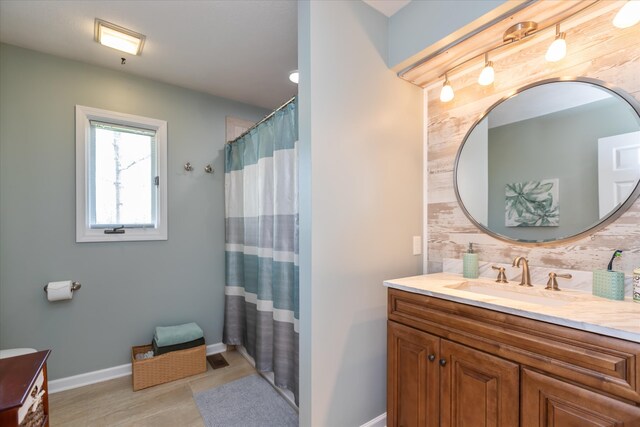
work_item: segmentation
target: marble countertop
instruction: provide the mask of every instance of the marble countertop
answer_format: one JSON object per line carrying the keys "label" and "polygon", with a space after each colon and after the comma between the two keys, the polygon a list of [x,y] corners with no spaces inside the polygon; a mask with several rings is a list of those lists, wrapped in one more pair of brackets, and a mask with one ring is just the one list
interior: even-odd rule
{"label": "marble countertop", "polygon": [[531,288],[520,287],[516,281],[498,285],[492,278],[466,279],[459,274],[447,273],[436,273],[425,275],[389,280],[384,282],[384,286],[414,293],[421,294],[546,322],[640,343],[640,303],[635,303],[629,298],[623,301],[615,301],[594,296],[589,293],[574,290],[550,291],[544,289],[544,285],[536,284]]}

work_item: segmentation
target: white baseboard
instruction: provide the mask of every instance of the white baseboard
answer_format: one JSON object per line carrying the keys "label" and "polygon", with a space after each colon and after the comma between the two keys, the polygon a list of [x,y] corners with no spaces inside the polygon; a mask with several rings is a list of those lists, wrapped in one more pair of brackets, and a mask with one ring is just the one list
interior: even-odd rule
{"label": "white baseboard", "polygon": [[220,343],[210,344],[212,345],[207,345],[206,350],[206,354],[209,355],[221,353],[227,351],[227,345],[221,342]]}
{"label": "white baseboard", "polygon": [[50,394],[72,389],[121,377],[131,375],[131,363],[76,375],[55,380],[48,381],[48,390]]}
{"label": "white baseboard", "polygon": [[[131,363],[121,365],[58,379],[54,380],[48,381],[48,390],[50,394],[85,386],[126,376],[131,375]],[[206,355],[221,353],[227,350],[225,343],[216,343],[206,346]]]}
{"label": "white baseboard", "polygon": [[386,412],[367,422],[360,427],[386,427]]}

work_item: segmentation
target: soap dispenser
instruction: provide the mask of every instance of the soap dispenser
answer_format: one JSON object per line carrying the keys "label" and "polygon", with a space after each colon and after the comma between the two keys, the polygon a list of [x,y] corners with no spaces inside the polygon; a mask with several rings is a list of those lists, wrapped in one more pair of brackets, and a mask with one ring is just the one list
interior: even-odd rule
{"label": "soap dispenser", "polygon": [[463,256],[463,277],[466,278],[474,279],[479,277],[479,267],[478,254],[474,253],[472,245],[473,245],[470,241],[467,252]]}

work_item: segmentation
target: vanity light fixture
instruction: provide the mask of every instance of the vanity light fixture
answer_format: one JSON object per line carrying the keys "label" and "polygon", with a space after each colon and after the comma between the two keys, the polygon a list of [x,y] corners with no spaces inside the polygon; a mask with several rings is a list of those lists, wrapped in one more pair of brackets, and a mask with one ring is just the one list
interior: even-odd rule
{"label": "vanity light fixture", "polygon": [[503,42],[516,42],[527,37],[529,35],[535,33],[538,29],[538,23],[534,21],[525,21],[514,24],[510,27],[504,32],[503,37]]}
{"label": "vanity light fixture", "polygon": [[294,70],[290,72],[289,76],[289,80],[294,83],[297,84],[298,84],[299,80],[299,74],[298,70]]}
{"label": "vanity light fixture", "polygon": [[485,86],[492,84],[494,82],[495,74],[493,66],[493,62],[488,60],[488,53],[485,53],[485,65],[480,74],[478,80],[478,84]]}
{"label": "vanity light fixture", "polygon": [[454,97],[454,92],[446,74],[445,75],[445,81],[441,90],[440,96],[440,100],[443,102],[447,102],[451,101]]}
{"label": "vanity light fixture", "polygon": [[567,37],[565,33],[560,31],[560,25],[559,22],[556,26],[556,35],[555,39],[549,47],[546,53],[545,58],[548,62],[555,62],[559,61],[565,57],[567,49],[565,37]]}
{"label": "vanity light fixture", "polygon": [[[533,21],[526,21],[517,23],[509,27],[504,33],[501,43],[492,46],[483,51],[450,66],[444,72],[445,81],[441,90],[440,97],[441,102],[447,102],[453,99],[454,93],[447,76],[484,56],[484,66],[478,78],[478,84],[485,86],[492,84],[495,79],[495,72],[492,61],[489,61],[488,55],[512,45],[534,37],[545,31],[555,28],[555,38],[546,51],[545,58],[547,62],[556,62],[561,60],[565,57],[567,52],[566,33],[561,31],[560,25],[598,4],[600,1],[592,1],[569,15],[558,20],[540,25]],[[640,20],[640,0],[627,0],[617,14],[613,21],[613,25],[619,28],[626,28],[638,24]],[[421,64],[432,57],[428,57],[417,64]],[[402,76],[410,68],[398,74]]]}
{"label": "vanity light fixture", "polygon": [[627,28],[637,24],[640,20],[640,0],[628,0],[624,5],[617,13],[613,20],[613,25],[618,28]]}
{"label": "vanity light fixture", "polygon": [[145,40],[145,36],[141,34],[125,28],[100,19],[96,18],[94,28],[94,40],[105,46],[109,47],[134,55],[141,55]]}

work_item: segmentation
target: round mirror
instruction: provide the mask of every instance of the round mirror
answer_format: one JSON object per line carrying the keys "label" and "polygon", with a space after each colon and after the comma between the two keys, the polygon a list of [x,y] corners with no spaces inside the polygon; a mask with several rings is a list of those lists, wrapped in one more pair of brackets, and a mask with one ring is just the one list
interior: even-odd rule
{"label": "round mirror", "polygon": [[579,237],[611,222],[629,207],[640,194],[640,104],[632,96],[591,78],[546,80],[523,88],[515,94],[496,103],[478,120],[467,134],[458,152],[454,172],[454,184],[457,198],[464,212],[475,224],[494,237],[513,242],[530,243],[556,242]]}

